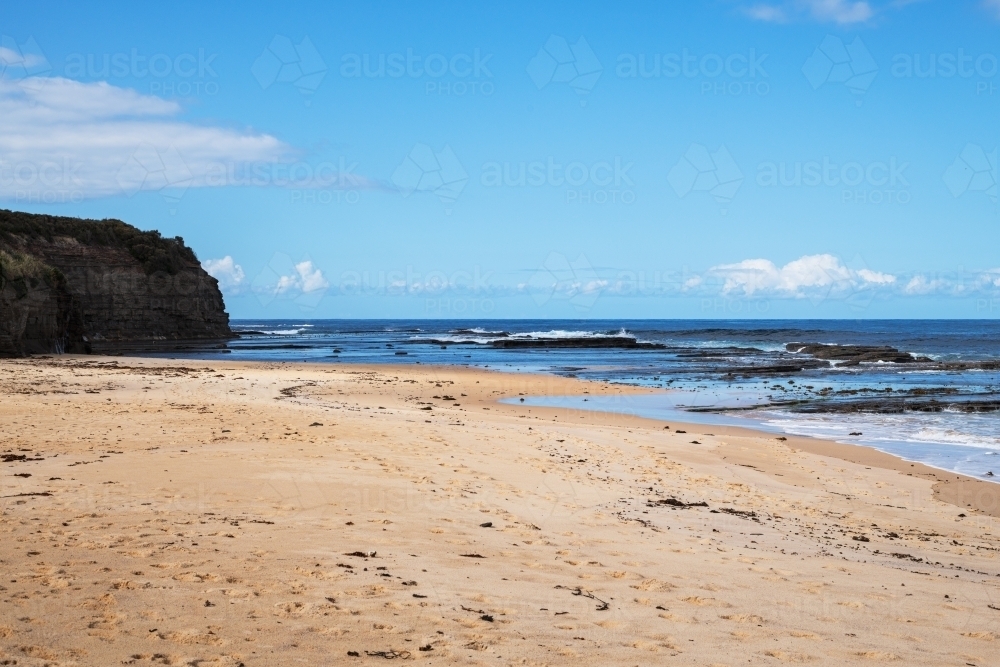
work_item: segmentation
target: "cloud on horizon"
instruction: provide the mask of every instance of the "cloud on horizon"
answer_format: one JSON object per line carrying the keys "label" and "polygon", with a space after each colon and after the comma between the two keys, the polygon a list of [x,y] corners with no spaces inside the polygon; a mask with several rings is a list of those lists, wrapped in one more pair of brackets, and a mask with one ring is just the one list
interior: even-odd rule
{"label": "cloud on horizon", "polygon": [[837,257],[829,254],[803,256],[780,267],[766,259],[748,259],[737,263],[718,265],[709,269],[708,275],[724,280],[720,293],[727,296],[737,293],[749,297],[761,294],[803,298],[811,290],[853,290],[875,286],[887,286],[896,282],[896,276],[867,269],[853,270],[843,265]]}
{"label": "cloud on horizon", "polygon": [[917,272],[898,275],[868,268],[859,257],[848,265],[832,254],[805,255],[780,266],[769,259],[757,258],[713,266],[705,271],[643,272],[592,267],[584,255],[571,263],[555,252],[556,262],[551,257],[526,280],[493,279],[491,271],[475,281],[466,272],[417,274],[413,280],[391,277],[392,272],[370,275],[349,269],[329,278],[307,258],[295,263],[282,254],[281,261],[273,261],[252,281],[248,280],[242,267],[230,256],[201,262],[206,271],[219,280],[221,290],[231,297],[251,293],[259,297],[300,299],[306,296],[386,296],[418,298],[447,295],[496,299],[531,296],[540,306],[551,300],[567,301],[586,310],[602,297],[637,297],[660,298],[678,297],[765,300],[853,300],[865,303],[874,298],[952,297],[991,297],[1000,294],[1000,268],[932,274]]}
{"label": "cloud on horizon", "polygon": [[867,0],[783,0],[778,2],[756,3],[742,8],[742,13],[755,20],[774,23],[786,23],[798,20],[812,20],[820,22],[847,25],[866,22],[874,16],[875,11]]}

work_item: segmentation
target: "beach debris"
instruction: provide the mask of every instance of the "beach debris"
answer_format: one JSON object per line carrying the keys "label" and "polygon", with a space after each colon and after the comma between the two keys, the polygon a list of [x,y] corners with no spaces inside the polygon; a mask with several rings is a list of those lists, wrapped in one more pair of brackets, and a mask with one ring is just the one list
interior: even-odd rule
{"label": "beach debris", "polygon": [[310,424],[309,427],[318,427],[323,426],[323,424],[318,422],[314,422]]}
{"label": "beach debris", "polygon": [[493,623],[495,618],[484,610],[478,610],[461,605],[461,609],[464,611],[480,614],[480,620],[481,620]]}
{"label": "beach debris", "polygon": [[596,608],[597,611],[604,611],[609,609],[609,603],[595,596],[592,592],[586,591],[579,587],[568,587],[556,584],[555,589],[569,590],[575,596],[582,596],[594,600],[599,603]]}
{"label": "beach debris", "polygon": [[7,463],[11,462],[30,461],[40,461],[44,460],[42,457],[28,458],[27,455],[9,454],[2,454],[0,457],[0,461]]}
{"label": "beach debris", "polygon": [[896,558],[904,560],[909,560],[915,562],[923,562],[922,558],[915,557],[910,554],[894,552],[888,555],[890,555]]}
{"label": "beach debris", "polygon": [[647,501],[647,507],[666,506],[685,508],[690,507],[708,507],[707,502],[702,501],[687,503],[672,497],[669,498],[652,500]]}
{"label": "beach debris", "polygon": [[684,430],[675,430],[675,433],[684,434],[688,433]]}
{"label": "beach debris", "polygon": [[852,540],[862,542],[870,542],[869,538],[863,535],[854,535],[856,536],[852,536]]}
{"label": "beach debris", "polygon": [[17,477],[28,478],[32,476],[32,474],[28,473],[17,473],[13,475]]}
{"label": "beach debris", "polygon": [[732,508],[720,508],[719,511],[742,518],[752,520],[761,523],[756,512],[745,510],[739,510]]}
{"label": "beach debris", "polygon": [[30,496],[50,496],[54,495],[50,492],[30,492],[26,493],[22,493],[4,496],[0,496],[0,498],[25,497]]}
{"label": "beach debris", "polygon": [[353,551],[355,552],[345,553],[344,555],[353,557],[372,558],[376,557],[376,551],[365,552],[359,551]]}
{"label": "beach debris", "polygon": [[493,523],[491,522],[485,522],[481,524],[480,523],[480,527],[485,528],[489,528],[493,527]]}
{"label": "beach debris", "polygon": [[347,651],[347,655],[351,657],[360,657],[360,653],[356,651]]}
{"label": "beach debris", "polygon": [[418,647],[418,650],[424,652],[433,650],[433,648],[431,644],[426,644],[428,645]]}
{"label": "beach debris", "polygon": [[413,598],[424,599],[422,598],[427,598],[427,595],[424,595],[415,593],[411,595]]}
{"label": "beach debris", "polygon": [[473,558],[477,558],[482,559],[486,557],[476,553],[470,553],[468,554],[460,554],[460,556],[464,557]]}
{"label": "beach debris", "polygon": [[410,658],[411,654],[410,652],[405,650],[401,651],[390,650],[388,651],[365,651],[365,654],[370,657],[380,657],[386,659],[394,659],[399,658],[406,659]]}

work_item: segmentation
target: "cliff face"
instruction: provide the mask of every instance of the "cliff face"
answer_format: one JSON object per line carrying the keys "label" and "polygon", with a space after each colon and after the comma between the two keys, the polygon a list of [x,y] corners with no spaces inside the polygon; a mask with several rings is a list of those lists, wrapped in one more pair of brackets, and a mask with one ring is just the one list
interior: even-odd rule
{"label": "cliff face", "polygon": [[165,239],[155,232],[143,232],[117,220],[96,221],[36,215],[0,210],[0,357],[47,352],[109,352],[148,349],[166,349],[217,342],[233,337],[218,282],[202,269],[193,252],[179,239]]}

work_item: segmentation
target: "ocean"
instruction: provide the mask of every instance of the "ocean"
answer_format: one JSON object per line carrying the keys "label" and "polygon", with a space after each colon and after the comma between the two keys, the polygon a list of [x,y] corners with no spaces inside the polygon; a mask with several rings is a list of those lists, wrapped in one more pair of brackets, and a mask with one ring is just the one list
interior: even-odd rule
{"label": "ocean", "polygon": [[517,373],[543,373],[668,390],[641,397],[613,398],[555,396],[523,397],[526,404],[614,411],[666,420],[741,425],[772,432],[819,437],[878,449],[906,459],[990,481],[1000,481],[1000,321],[992,320],[604,320],[450,320],[233,320],[233,330],[241,335],[225,348],[156,356],[325,363],[398,364],[439,364],[478,367]]}

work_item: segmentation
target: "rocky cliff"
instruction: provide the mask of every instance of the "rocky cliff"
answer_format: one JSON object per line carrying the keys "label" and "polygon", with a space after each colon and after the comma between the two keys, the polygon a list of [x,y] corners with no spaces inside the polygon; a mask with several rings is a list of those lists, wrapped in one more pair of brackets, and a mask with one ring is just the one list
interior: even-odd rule
{"label": "rocky cliff", "polygon": [[87,220],[0,210],[0,357],[49,352],[110,352],[176,348],[217,343],[233,337],[218,282],[201,268],[196,256],[180,237],[168,239],[155,232],[144,232],[119,220]]}

